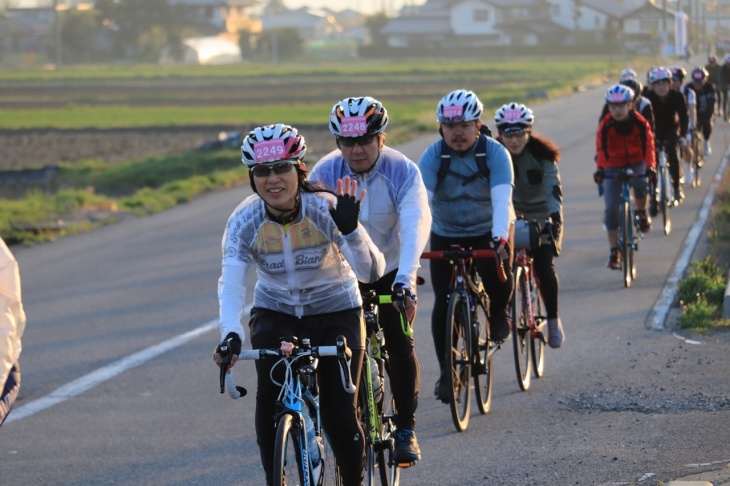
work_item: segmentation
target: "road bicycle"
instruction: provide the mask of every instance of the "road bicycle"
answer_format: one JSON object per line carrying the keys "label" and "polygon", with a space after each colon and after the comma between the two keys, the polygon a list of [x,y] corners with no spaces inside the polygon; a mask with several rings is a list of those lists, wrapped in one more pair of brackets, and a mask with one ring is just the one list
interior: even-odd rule
{"label": "road bicycle", "polygon": [[[394,459],[395,433],[396,429],[395,422],[396,410],[389,377],[390,369],[388,350],[379,319],[379,305],[389,305],[393,303],[392,295],[379,295],[373,290],[362,293],[367,340],[361,382],[358,397],[358,412],[366,440],[365,484],[369,486],[378,485],[398,486],[400,479],[400,468]],[[397,299],[401,317],[401,323],[404,334],[412,336],[413,332],[405,315],[405,307],[402,299]]]}
{"label": "road bicycle", "polygon": [[452,245],[448,250],[424,252],[421,257],[427,259],[448,259],[452,267],[446,328],[445,355],[444,364],[452,371],[448,375],[448,387],[450,391],[449,403],[453,422],[457,431],[465,431],[468,425],[470,410],[470,380],[473,379],[477,405],[481,414],[487,414],[491,406],[492,378],[492,356],[501,347],[502,341],[491,341],[490,336],[488,314],[489,305],[486,291],[473,263],[473,258],[491,258],[495,259],[499,279],[503,282],[507,280],[500,258],[491,250],[475,250],[465,249],[458,245]]}
{"label": "road bicycle", "polygon": [[673,206],[676,205],[674,200],[670,194],[672,194],[672,189],[671,178],[667,164],[666,145],[662,143],[658,148],[657,153],[657,179],[650,191],[651,197],[653,200],[652,204],[656,204],[658,213],[661,213],[663,225],[663,230],[665,235],[669,235],[671,231],[671,218],[670,211]]}
{"label": "road bicycle", "polygon": [[619,214],[618,251],[620,254],[624,283],[625,288],[630,287],[632,282],[636,277],[636,266],[634,254],[638,249],[639,240],[643,239],[643,234],[640,228],[639,218],[636,214],[631,196],[631,188],[630,181],[633,179],[646,178],[646,174],[635,174],[631,168],[622,168],[619,172],[605,174],[606,179],[617,178],[622,181]]}
{"label": "road bicycle", "polygon": [[548,340],[544,332],[547,316],[544,303],[540,291],[540,284],[534,272],[531,252],[539,247],[541,236],[546,236],[554,248],[554,237],[552,230],[552,221],[549,217],[541,228],[538,222],[519,219],[515,222],[515,255],[513,267],[514,291],[510,307],[513,330],[513,344],[515,367],[519,386],[524,392],[529,389],[531,381],[531,369],[536,378],[542,377],[544,372],[545,346]]}
{"label": "road bicycle", "polygon": [[701,181],[699,173],[701,168],[704,163],[704,155],[703,138],[701,132],[698,128],[694,128],[691,133],[691,137],[692,159],[690,163],[691,177],[691,187],[698,187],[701,185]]}
{"label": "road bicycle", "polygon": [[[301,345],[292,347],[290,356],[283,355],[281,348],[242,350],[238,360],[278,359],[271,370],[271,380],[281,388],[277,404],[277,433],[275,443],[273,479],[276,486],[292,485],[309,486],[332,485],[339,486],[343,485],[333,453],[322,430],[319,403],[319,391],[316,372],[319,357],[337,357],[343,386],[349,393],[355,393],[356,389],[352,381],[349,364],[351,353],[344,336],[338,336],[335,346],[311,346],[309,339],[301,339]],[[225,373],[231,358],[231,348],[223,343],[220,348],[222,359],[220,379],[221,393],[226,389],[233,399],[246,395],[246,389],[236,385],[233,373]],[[282,383],[277,382],[274,371],[279,367],[284,367],[284,378]],[[314,437],[308,437],[307,429],[311,425]]]}

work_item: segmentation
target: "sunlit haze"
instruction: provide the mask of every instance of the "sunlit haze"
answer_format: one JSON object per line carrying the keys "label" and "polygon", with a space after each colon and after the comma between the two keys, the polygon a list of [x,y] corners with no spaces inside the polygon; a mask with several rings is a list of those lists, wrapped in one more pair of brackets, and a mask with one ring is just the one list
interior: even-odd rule
{"label": "sunlit haze", "polygon": [[[364,14],[371,14],[385,9],[391,15],[395,15],[403,6],[411,6],[422,5],[427,0],[283,0],[284,5],[289,8],[294,9],[305,7],[320,8],[325,7],[337,11],[351,9]],[[12,5],[22,7],[27,7],[48,6],[52,4],[52,0],[16,0],[9,3]],[[64,3],[62,0],[58,3]]]}

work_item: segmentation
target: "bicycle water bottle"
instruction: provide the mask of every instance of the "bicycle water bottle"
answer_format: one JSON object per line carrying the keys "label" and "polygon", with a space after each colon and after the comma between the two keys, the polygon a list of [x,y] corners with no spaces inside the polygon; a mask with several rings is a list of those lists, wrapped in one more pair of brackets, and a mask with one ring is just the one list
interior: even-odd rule
{"label": "bicycle water bottle", "polygon": [[383,386],[382,380],[379,373],[379,367],[377,362],[374,358],[370,358],[371,375],[372,379],[373,387],[373,393],[374,399],[376,403],[380,403],[383,398]]}
{"label": "bicycle water bottle", "polygon": [[313,422],[309,415],[306,412],[302,414],[304,416],[305,428],[308,445],[309,453],[311,457],[312,463],[315,467],[319,464],[321,458],[323,446],[320,441],[321,439],[316,435]]}

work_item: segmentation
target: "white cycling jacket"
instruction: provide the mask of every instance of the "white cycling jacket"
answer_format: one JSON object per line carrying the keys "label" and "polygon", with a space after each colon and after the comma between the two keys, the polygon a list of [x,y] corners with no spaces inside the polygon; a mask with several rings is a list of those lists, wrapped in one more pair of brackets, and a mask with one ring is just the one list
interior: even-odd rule
{"label": "white cycling jacket", "polygon": [[382,253],[378,250],[361,224],[352,234],[341,235],[329,212],[329,201],[336,199],[333,194],[301,192],[301,213],[293,223],[284,226],[269,219],[266,213],[264,201],[257,195],[250,196],[240,204],[229,218],[222,242],[223,257],[222,272],[218,286],[221,338],[233,332],[244,338],[241,321],[245,300],[245,272],[251,265],[256,268],[257,278],[252,305],[299,317],[339,311],[360,307],[362,303],[357,281],[373,282],[384,274],[385,263]]}
{"label": "white cycling jacket", "polygon": [[367,196],[363,202],[359,219],[378,248],[384,254],[386,263],[385,274],[398,269],[394,283],[401,283],[408,288],[415,290],[417,271],[420,266],[420,256],[428,241],[432,220],[425,187],[417,165],[401,153],[388,147],[384,146],[374,167],[366,174],[354,174],[344,159],[340,150],[336,150],[321,159],[310,173],[310,179],[320,183],[333,190],[337,180],[348,176],[358,181],[358,187],[367,190]]}
{"label": "white cycling jacket", "polygon": [[26,318],[22,303],[19,271],[17,262],[4,241],[0,237],[0,393],[2,390],[12,367],[18,360],[22,350],[21,339],[25,327]]}

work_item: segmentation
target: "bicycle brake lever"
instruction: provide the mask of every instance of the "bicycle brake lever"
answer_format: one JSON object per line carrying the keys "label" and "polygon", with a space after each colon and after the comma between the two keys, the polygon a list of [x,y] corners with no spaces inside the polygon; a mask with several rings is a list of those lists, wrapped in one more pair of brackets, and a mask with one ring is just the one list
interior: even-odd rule
{"label": "bicycle brake lever", "polygon": [[232,355],[232,351],[227,341],[223,341],[219,346],[219,352],[221,356],[220,377],[219,375],[220,385],[220,393],[223,394],[225,390],[225,383],[226,373],[231,360]]}

